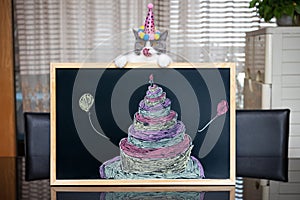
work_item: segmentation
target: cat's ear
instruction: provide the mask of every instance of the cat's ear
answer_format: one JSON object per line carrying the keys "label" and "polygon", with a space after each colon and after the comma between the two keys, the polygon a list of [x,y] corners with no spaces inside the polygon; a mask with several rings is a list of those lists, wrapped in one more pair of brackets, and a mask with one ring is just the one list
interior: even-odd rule
{"label": "cat's ear", "polygon": [[168,31],[167,30],[163,32],[160,34],[160,40],[166,41],[168,35]]}
{"label": "cat's ear", "polygon": [[135,38],[135,39],[139,39],[139,36],[137,31],[133,29],[132,30],[134,34]]}

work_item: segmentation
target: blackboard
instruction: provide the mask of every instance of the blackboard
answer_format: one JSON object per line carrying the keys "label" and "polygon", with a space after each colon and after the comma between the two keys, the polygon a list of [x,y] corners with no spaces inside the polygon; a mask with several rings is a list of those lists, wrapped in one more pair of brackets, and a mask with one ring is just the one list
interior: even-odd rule
{"label": "blackboard", "polygon": [[[77,185],[106,185],[159,184],[166,185],[170,184],[225,185],[234,184],[235,176],[235,133],[234,64],[200,64],[174,63],[170,68],[158,68],[154,66],[128,66],[123,69],[115,68],[105,64],[63,64],[52,64],[51,71],[51,185],[73,184]],[[172,179],[160,180],[156,179],[138,180],[132,179],[120,180],[100,179],[99,168],[102,163],[120,154],[119,145],[120,140],[127,137],[128,128],[132,122],[134,114],[138,109],[139,102],[144,98],[149,82],[149,74],[153,75],[155,84],[163,88],[172,103],[171,109],[178,113],[178,119],[185,123],[186,133],[190,135],[194,146],[191,154],[200,161],[204,169],[205,179]],[[229,105],[229,111],[218,117],[206,128],[202,132],[197,132],[207,124],[217,113],[218,102],[225,100]]]}

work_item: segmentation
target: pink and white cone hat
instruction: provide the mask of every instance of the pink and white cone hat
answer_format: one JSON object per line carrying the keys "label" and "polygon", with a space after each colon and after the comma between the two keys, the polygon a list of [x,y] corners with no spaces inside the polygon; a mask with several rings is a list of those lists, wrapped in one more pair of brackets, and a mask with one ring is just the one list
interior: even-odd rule
{"label": "pink and white cone hat", "polygon": [[153,4],[151,3],[150,3],[148,5],[148,12],[147,16],[145,20],[144,26],[139,27],[138,33],[140,38],[146,41],[151,40],[158,40],[160,37],[160,33],[159,31],[155,29],[154,20],[153,8]]}
{"label": "pink and white cone hat", "polygon": [[145,20],[144,26],[144,30],[145,34],[154,34],[155,32],[154,18],[153,11],[153,5],[154,4],[150,3],[148,5],[148,12],[147,16]]}

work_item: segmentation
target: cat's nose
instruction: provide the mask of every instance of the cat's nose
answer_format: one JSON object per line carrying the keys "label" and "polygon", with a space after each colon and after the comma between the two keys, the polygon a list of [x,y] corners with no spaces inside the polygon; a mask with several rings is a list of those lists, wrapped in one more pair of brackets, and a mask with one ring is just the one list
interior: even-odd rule
{"label": "cat's nose", "polygon": [[148,48],[144,48],[143,51],[144,56],[148,57],[152,56],[152,55],[149,50],[151,49]]}

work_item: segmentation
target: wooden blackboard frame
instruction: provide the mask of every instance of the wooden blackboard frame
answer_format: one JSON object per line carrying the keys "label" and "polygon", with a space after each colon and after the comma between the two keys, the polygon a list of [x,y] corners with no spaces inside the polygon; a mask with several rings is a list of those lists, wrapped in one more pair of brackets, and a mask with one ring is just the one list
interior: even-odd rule
{"label": "wooden blackboard frame", "polygon": [[[228,178],[216,178],[194,179],[145,179],[141,180],[135,179],[123,179],[119,180],[105,179],[74,178],[57,178],[57,154],[60,151],[57,147],[57,126],[59,121],[57,121],[57,105],[60,100],[58,95],[57,97],[57,90],[60,86],[57,83],[56,73],[60,70],[65,69],[85,69],[116,69],[114,65],[106,63],[51,63],[51,90],[50,88],[51,95],[51,144],[50,167],[50,185],[96,185],[107,186],[112,185],[116,186],[121,185],[125,185],[129,186],[140,185],[145,186],[162,185],[166,186],[171,185],[224,185],[235,185],[235,65],[231,63],[174,63],[168,68],[173,69],[181,68],[179,69],[188,69],[192,68],[201,69],[228,69],[230,74],[229,79],[231,80],[225,80],[229,89],[230,98],[229,105],[229,110],[228,112],[230,117],[229,126],[229,143],[227,151],[229,151],[229,174]],[[134,64],[127,64],[126,69],[137,68],[159,68],[152,64],[136,63]],[[87,82],[89,81],[87,76]]]}

